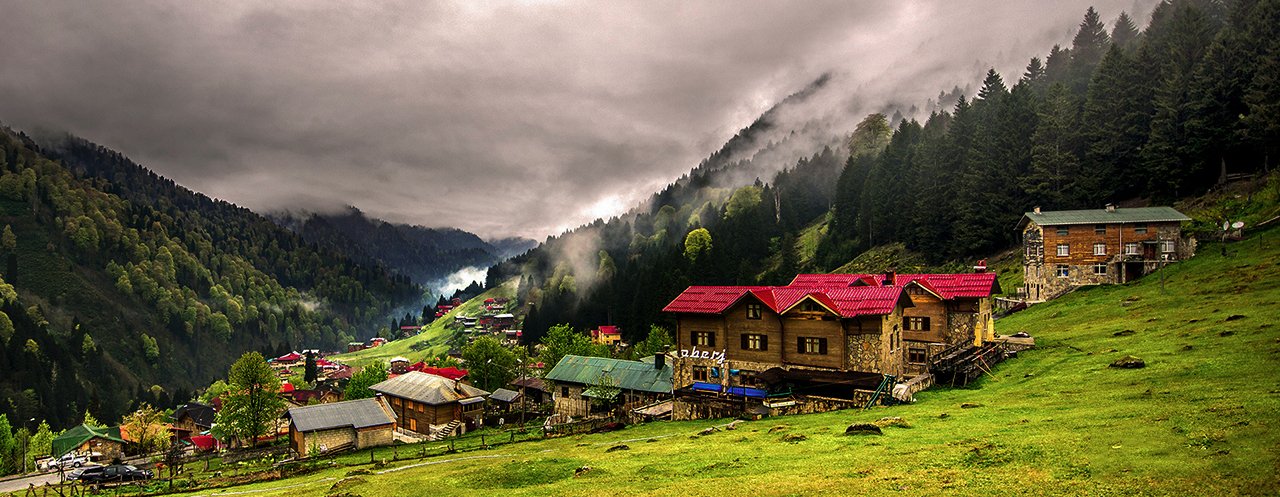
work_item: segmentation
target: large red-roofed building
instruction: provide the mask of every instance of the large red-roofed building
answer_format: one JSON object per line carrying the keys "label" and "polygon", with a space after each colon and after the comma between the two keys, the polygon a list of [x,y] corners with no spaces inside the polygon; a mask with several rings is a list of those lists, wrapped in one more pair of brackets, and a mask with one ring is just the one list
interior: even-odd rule
{"label": "large red-roofed building", "polygon": [[784,383],[804,389],[807,377],[815,395],[853,400],[859,398],[855,390],[875,389],[882,374],[903,377],[926,373],[931,358],[952,346],[979,345],[993,338],[992,296],[1001,291],[994,273],[952,274],[800,274],[787,286],[691,286],[663,309],[677,320],[674,384],[677,389],[687,387],[731,389],[737,387],[773,390]]}

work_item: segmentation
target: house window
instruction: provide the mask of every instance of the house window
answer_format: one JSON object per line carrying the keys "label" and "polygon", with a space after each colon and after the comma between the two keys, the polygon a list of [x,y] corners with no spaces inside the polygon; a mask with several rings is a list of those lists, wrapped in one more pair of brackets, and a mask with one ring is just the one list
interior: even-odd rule
{"label": "house window", "polygon": [[806,301],[800,305],[800,310],[804,312],[822,312],[823,308],[817,304],[811,301]]}
{"label": "house window", "polygon": [[1139,243],[1124,243],[1124,251],[1125,255],[1139,255]]}
{"label": "house window", "polygon": [[417,403],[416,406],[419,413],[425,412],[425,404],[419,403]]}
{"label": "house window", "polygon": [[1147,223],[1139,223],[1134,225],[1134,234],[1145,234],[1148,232]]}
{"label": "house window", "polygon": [[738,379],[737,380],[739,386],[753,386],[759,384],[756,378],[757,372],[752,370],[740,370],[737,375]]}
{"label": "house window", "polygon": [[1056,228],[1056,234],[1059,236],[1065,236],[1069,235],[1069,227],[1067,226],[1060,226]]}
{"label": "house window", "polygon": [[1058,244],[1056,253],[1058,257],[1065,257],[1069,256],[1069,244]]}
{"label": "house window", "polygon": [[747,319],[756,320],[761,319],[762,310],[760,304],[748,304],[746,310],[747,315]]}
{"label": "house window", "polygon": [[708,368],[704,366],[694,366],[692,370],[693,381],[707,382],[709,378]]}
{"label": "house window", "polygon": [[569,391],[569,387],[565,386],[561,386],[561,397],[566,398],[568,398],[570,394]]}
{"label": "house window", "polygon": [[1165,240],[1160,242],[1161,248],[1162,253],[1172,253],[1175,251],[1174,242],[1170,240]]}
{"label": "house window", "polygon": [[746,350],[763,351],[767,350],[767,335],[761,334],[741,334],[741,349]]}
{"label": "house window", "polygon": [[1095,243],[1093,246],[1093,254],[1096,256],[1106,256],[1106,243]]}
{"label": "house window", "polygon": [[903,317],[903,328],[908,331],[930,331],[930,317]]}
{"label": "house window", "polygon": [[1093,265],[1093,274],[1098,275],[1107,275],[1107,264],[1103,263],[1098,263]]}
{"label": "house window", "polygon": [[926,349],[913,347],[908,349],[908,357],[907,359],[909,363],[920,364],[926,363],[927,358]]}
{"label": "house window", "polygon": [[715,336],[714,332],[704,331],[694,331],[692,333],[691,342],[693,345],[700,346],[715,347]]}
{"label": "house window", "polygon": [[1105,224],[1097,224],[1099,225],[1095,225],[1095,234],[1101,234],[1105,235],[1107,231],[1107,228]]}
{"label": "house window", "polygon": [[826,338],[803,337],[798,337],[798,352],[802,354],[810,354],[823,355],[827,354],[827,342]]}
{"label": "house window", "polygon": [[1069,277],[1069,267],[1064,264],[1057,264],[1055,272],[1056,272],[1056,276],[1061,278],[1065,278]]}

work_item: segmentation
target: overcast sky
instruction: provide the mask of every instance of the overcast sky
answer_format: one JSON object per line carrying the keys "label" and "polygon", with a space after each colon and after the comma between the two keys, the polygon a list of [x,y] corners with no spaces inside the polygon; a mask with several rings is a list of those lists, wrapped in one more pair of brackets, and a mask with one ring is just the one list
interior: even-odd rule
{"label": "overcast sky", "polygon": [[390,2],[52,1],[0,0],[0,122],[28,130],[38,127],[70,132],[114,149],[187,187],[261,211],[286,208],[329,209],[349,204],[386,220],[431,226],[456,226],[487,236],[523,235],[538,239],[599,216],[620,213],[690,169],[767,108],[827,71],[838,75],[826,101],[850,114],[882,110],[887,102],[919,103],[954,85],[975,87],[990,66],[1014,81],[1031,56],[1043,56],[1054,43],[1068,45],[1088,5],[1095,5],[1108,25],[1124,9],[1145,25],[1154,0],[1045,1],[727,2]]}

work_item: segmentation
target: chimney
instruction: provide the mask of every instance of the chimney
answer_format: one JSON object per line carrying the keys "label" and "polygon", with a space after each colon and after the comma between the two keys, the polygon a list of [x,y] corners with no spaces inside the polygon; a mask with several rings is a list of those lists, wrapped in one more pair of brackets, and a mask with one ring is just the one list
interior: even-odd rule
{"label": "chimney", "polygon": [[665,365],[665,361],[666,357],[665,352],[660,352],[654,355],[654,362],[655,370],[660,370],[664,369]]}
{"label": "chimney", "polygon": [[882,285],[887,286],[896,286],[896,274],[893,270],[889,270],[885,272],[883,282],[882,280]]}
{"label": "chimney", "polygon": [[1113,204],[1109,203],[1105,205],[1105,208],[1106,212],[1115,212],[1117,207]]}
{"label": "chimney", "polygon": [[1042,213],[1041,211],[1041,207],[1039,206],[1035,206],[1033,209],[1034,214],[1036,214],[1038,215]]}

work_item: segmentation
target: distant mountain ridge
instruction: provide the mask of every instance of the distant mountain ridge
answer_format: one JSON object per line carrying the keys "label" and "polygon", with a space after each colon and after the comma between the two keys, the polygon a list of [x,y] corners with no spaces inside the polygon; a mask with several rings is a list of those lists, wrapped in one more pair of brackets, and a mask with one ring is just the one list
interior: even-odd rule
{"label": "distant mountain ridge", "polygon": [[344,211],[333,213],[320,213],[291,211],[274,213],[269,216],[273,221],[297,234],[308,242],[343,252],[360,261],[379,263],[421,285],[436,289],[451,275],[465,268],[485,268],[513,256],[524,252],[537,245],[535,241],[517,237],[502,238],[489,242],[474,234],[457,228],[435,228],[387,222],[367,215],[354,206],[348,206]]}

